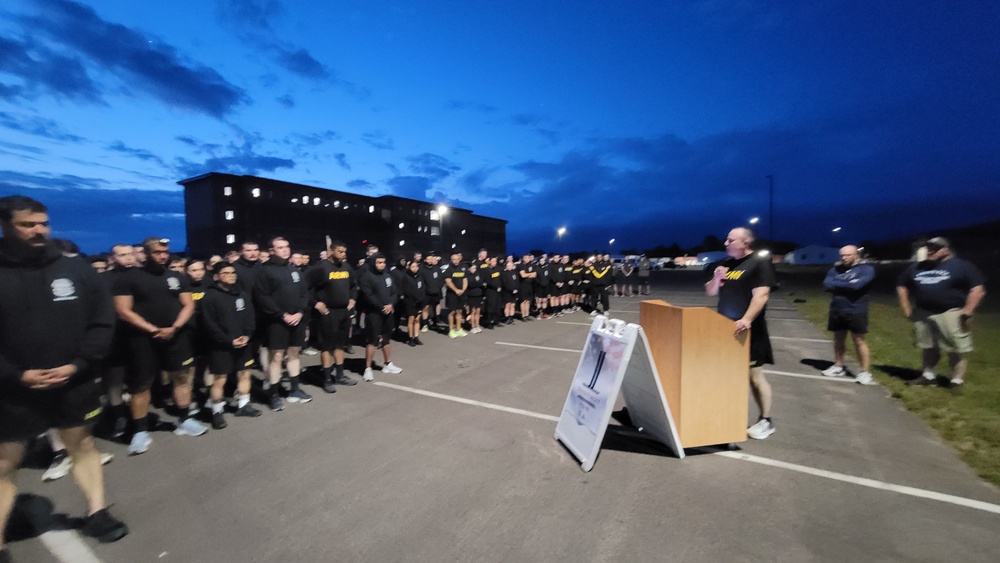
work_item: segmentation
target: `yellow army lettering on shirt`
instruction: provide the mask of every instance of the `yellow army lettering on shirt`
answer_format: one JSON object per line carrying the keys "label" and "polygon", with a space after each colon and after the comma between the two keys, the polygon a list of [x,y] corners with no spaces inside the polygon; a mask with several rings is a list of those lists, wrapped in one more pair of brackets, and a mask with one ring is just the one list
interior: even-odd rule
{"label": "yellow army lettering on shirt", "polygon": [[500,273],[498,272],[494,272],[491,274],[491,278],[496,278],[500,277]]}
{"label": "yellow army lettering on shirt", "polygon": [[610,267],[606,267],[600,270],[600,271],[595,268],[591,268],[591,273],[597,278],[602,278],[610,269]]}
{"label": "yellow army lettering on shirt", "polygon": [[458,271],[453,273],[451,277],[456,278],[460,278],[465,277],[465,273],[463,272]]}
{"label": "yellow army lettering on shirt", "polygon": [[192,293],[192,299],[195,301],[201,300],[204,296],[206,292],[194,292],[196,293]]}
{"label": "yellow army lettering on shirt", "polygon": [[739,280],[744,273],[744,271],[740,270],[736,270],[732,271],[728,271],[724,279],[727,280]]}
{"label": "yellow army lettering on shirt", "polygon": [[350,276],[349,272],[343,271],[335,271],[329,273],[328,279],[333,280],[346,279]]}

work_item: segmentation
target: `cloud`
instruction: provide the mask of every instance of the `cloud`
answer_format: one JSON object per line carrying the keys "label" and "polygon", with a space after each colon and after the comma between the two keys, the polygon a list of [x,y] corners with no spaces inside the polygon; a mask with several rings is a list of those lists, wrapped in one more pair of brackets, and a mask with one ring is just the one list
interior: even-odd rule
{"label": "cloud", "polygon": [[361,179],[355,179],[347,182],[347,186],[353,189],[369,189],[374,187],[375,185],[367,180]]}
{"label": "cloud", "polygon": [[432,188],[432,183],[430,179],[420,176],[396,176],[386,181],[392,192],[395,196],[424,201],[427,197],[427,192]]}
{"label": "cloud", "polygon": [[275,99],[278,103],[287,109],[293,109],[296,105],[294,98],[290,94],[285,94]]}
{"label": "cloud", "polygon": [[103,102],[98,86],[91,78],[79,58],[61,55],[35,41],[20,41],[0,36],[0,78],[14,77],[19,83],[11,84],[0,82],[0,98],[10,101],[21,99],[32,100],[44,94],[50,94],[60,98],[71,99],[91,103],[102,104]]}
{"label": "cloud", "polygon": [[493,113],[497,111],[496,107],[487,104],[474,102],[467,102],[455,100],[445,103],[445,109],[458,111],[467,110],[482,113]]}
{"label": "cloud", "polygon": [[[173,47],[131,28],[103,20],[92,8],[69,0],[34,0],[39,8],[37,16],[26,16],[21,19],[33,34],[44,35],[53,43],[58,44],[84,57],[92,64],[112,74],[128,87],[144,91],[170,106],[206,114],[218,118],[228,115],[249,100],[244,90],[229,82],[215,70],[203,65],[185,61]],[[76,77],[73,88],[66,88],[67,78],[43,83],[54,92],[66,91],[88,93],[95,99],[97,90],[75,59],[62,57],[67,64],[66,74]]]}
{"label": "cloud", "polygon": [[456,172],[460,170],[460,167],[441,156],[430,153],[424,153],[417,155],[408,157],[409,168],[412,173],[429,177],[433,181],[440,181]]}
{"label": "cloud", "polygon": [[313,80],[323,80],[330,79],[332,74],[329,68],[318,60],[308,51],[280,38],[269,23],[281,15],[282,9],[278,1],[272,0],[219,0],[217,4],[221,22],[234,30],[241,41],[266,54],[282,67],[298,76]]}
{"label": "cloud", "polygon": [[347,161],[347,155],[344,153],[337,153],[334,157],[338,165],[346,170],[350,171],[351,167]]}
{"label": "cloud", "polygon": [[85,138],[65,132],[54,120],[37,117],[31,117],[20,115],[15,115],[5,112],[0,112],[0,126],[16,131],[53,140],[72,142],[81,142]]}
{"label": "cloud", "polygon": [[144,161],[155,163],[165,167],[167,166],[162,158],[147,150],[134,148],[126,146],[122,141],[116,141],[108,146],[107,149],[113,151],[128,155]]}
{"label": "cloud", "polygon": [[395,146],[394,141],[383,132],[379,131],[364,133],[361,138],[363,142],[376,149],[381,150],[394,150]]}

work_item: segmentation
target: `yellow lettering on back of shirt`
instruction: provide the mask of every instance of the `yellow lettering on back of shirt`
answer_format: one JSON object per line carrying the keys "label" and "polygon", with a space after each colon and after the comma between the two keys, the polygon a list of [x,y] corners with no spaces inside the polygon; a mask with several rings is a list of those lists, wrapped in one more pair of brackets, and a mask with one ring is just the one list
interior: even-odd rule
{"label": "yellow lettering on back of shirt", "polygon": [[327,278],[331,280],[348,279],[349,277],[349,272],[342,271],[329,272],[329,278]]}

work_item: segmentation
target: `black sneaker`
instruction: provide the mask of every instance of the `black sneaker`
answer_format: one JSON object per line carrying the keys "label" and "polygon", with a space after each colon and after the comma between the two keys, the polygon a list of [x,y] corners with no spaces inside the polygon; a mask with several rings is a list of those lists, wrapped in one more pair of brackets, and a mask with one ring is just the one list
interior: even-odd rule
{"label": "black sneaker", "polygon": [[337,385],[348,386],[352,386],[357,385],[358,381],[346,375],[335,376],[333,381]]}
{"label": "black sneaker", "polygon": [[103,543],[109,543],[119,540],[127,535],[129,531],[126,525],[111,515],[106,507],[85,518],[84,523],[81,530],[83,534],[96,539]]}
{"label": "black sneaker", "polygon": [[235,411],[234,415],[240,417],[258,417],[262,415],[262,412],[258,409],[251,403],[247,403],[247,404],[239,408]]}
{"label": "black sneaker", "polygon": [[413,341],[417,346],[421,346],[425,344],[420,340],[420,338],[419,337],[415,337]]}
{"label": "black sneaker", "polygon": [[312,397],[301,389],[296,389],[288,394],[287,399],[289,402],[298,403],[307,403],[311,401]]}
{"label": "black sneaker", "polygon": [[906,385],[911,386],[918,386],[931,385],[935,381],[925,377],[921,375],[916,378],[910,380],[906,382]]}
{"label": "black sneaker", "polygon": [[417,345],[414,340],[415,339],[411,338],[407,340],[407,345],[411,347],[416,347]]}
{"label": "black sneaker", "polygon": [[344,349],[345,354],[353,354],[355,351],[353,347],[354,346],[346,346]]}
{"label": "black sneaker", "polygon": [[226,428],[228,425],[224,417],[223,413],[219,412],[220,413],[213,413],[211,422],[212,428],[216,430],[220,430]]}
{"label": "black sneaker", "polygon": [[13,557],[8,549],[2,549],[0,552],[0,563],[14,563]]}
{"label": "black sneaker", "polygon": [[127,422],[126,418],[122,417],[118,417],[114,420],[111,434],[111,438],[117,440],[121,440],[124,436],[127,430]]}
{"label": "black sneaker", "polygon": [[329,378],[324,381],[323,387],[323,391],[330,394],[337,392],[336,388],[333,378]]}
{"label": "black sneaker", "polygon": [[284,410],[284,403],[280,396],[275,395],[271,397],[270,402],[270,409],[275,412]]}

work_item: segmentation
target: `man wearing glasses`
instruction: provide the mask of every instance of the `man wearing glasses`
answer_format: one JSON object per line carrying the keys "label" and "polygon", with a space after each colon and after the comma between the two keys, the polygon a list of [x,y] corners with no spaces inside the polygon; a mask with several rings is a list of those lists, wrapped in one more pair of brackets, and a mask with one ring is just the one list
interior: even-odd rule
{"label": "man wearing glasses", "polygon": [[948,354],[951,376],[949,387],[957,389],[963,384],[967,366],[966,356],[973,350],[970,321],[985,295],[984,277],[974,265],[955,256],[949,241],[942,237],[934,237],[926,242],[927,259],[913,264],[899,276],[897,283],[897,292],[902,312],[914,323],[917,344],[922,350],[923,376],[908,381],[908,385],[929,385],[937,379],[934,369],[940,359],[942,350]]}

